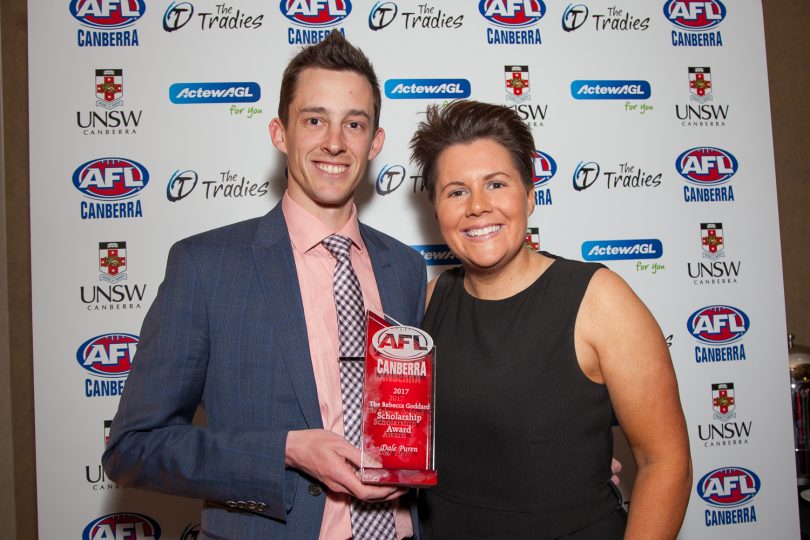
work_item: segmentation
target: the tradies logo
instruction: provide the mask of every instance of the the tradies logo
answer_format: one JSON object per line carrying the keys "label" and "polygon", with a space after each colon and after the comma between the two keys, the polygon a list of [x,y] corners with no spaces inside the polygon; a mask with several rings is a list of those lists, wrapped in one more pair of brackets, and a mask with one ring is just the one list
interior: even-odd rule
{"label": "the tradies logo", "polygon": [[175,104],[235,103],[250,103],[258,101],[261,97],[261,90],[259,84],[254,82],[194,82],[192,83],[173,83],[169,89],[169,97],[171,102]]}
{"label": "the tradies logo", "polygon": [[705,526],[709,527],[745,523],[757,522],[756,509],[751,502],[761,488],[761,482],[758,476],[752,471],[741,467],[733,466],[713,470],[703,475],[696,484],[696,491],[698,495],[708,506],[704,511]]}
{"label": "the tradies logo", "polygon": [[123,110],[124,100],[124,75],[122,69],[95,69],[94,92],[96,110],[80,111],[76,111],[76,123],[84,135],[100,136],[135,135],[142,115],[142,110]]}
{"label": "the tradies logo", "polygon": [[[280,0],[279,8],[283,16],[297,27],[289,27],[287,31],[288,45],[312,45],[324,40],[333,28],[343,22],[351,14],[352,8],[351,0]],[[344,28],[337,28],[344,36],[345,34]]]}
{"label": "the tradies logo", "polygon": [[625,9],[620,9],[616,6],[608,7],[605,13],[595,13],[591,15],[586,4],[569,4],[564,10],[561,23],[563,29],[568,33],[579,29],[586,23],[590,15],[593,21],[593,27],[596,32],[602,32],[617,31],[621,32],[638,31],[646,31],[649,27],[650,17],[641,18],[633,16]]}
{"label": "the tradies logo", "polygon": [[96,285],[80,286],[80,298],[82,303],[88,311],[97,311],[132,310],[141,309],[146,289],[146,283],[134,284],[119,283],[128,279],[127,271],[128,265],[127,243],[122,241],[116,242],[99,242],[96,262],[100,281],[107,285]]}
{"label": "the tradies logo", "polygon": [[[213,10],[201,11],[196,14],[200,26],[192,23],[191,28],[198,28],[202,31],[217,30],[253,30],[261,27],[264,15],[249,15],[225,3],[217,3]],[[171,2],[164,13],[163,18],[163,29],[168,32],[173,32],[179,30],[189,24],[195,16],[195,6],[189,2]]]}
{"label": "the tradies logo", "polygon": [[82,201],[80,205],[80,214],[82,219],[110,219],[142,217],[141,200],[125,201],[123,200],[134,197],[148,184],[149,174],[146,168],[137,162],[126,158],[109,157],[91,160],[80,165],[72,175],[73,186],[86,197],[94,200],[95,202]]}
{"label": "the tradies logo", "polygon": [[532,86],[530,80],[529,65],[508,65],[504,67],[505,95],[507,101],[506,106],[514,110],[525,124],[531,128],[541,128],[548,112],[548,104],[534,104],[530,102]]}
{"label": "the tradies logo", "polygon": [[690,185],[683,186],[684,202],[733,202],[735,197],[732,185],[722,185],[729,182],[738,169],[738,161],[730,152],[716,147],[694,147],[683,152],[677,157],[675,165],[678,172]]}
{"label": "the tradies logo", "polygon": [[536,252],[540,252],[540,248],[539,227],[527,227],[526,231],[525,242],[525,246],[530,249]]}
{"label": "the tradies logo", "polygon": [[750,328],[750,318],[741,310],[735,307],[726,305],[710,305],[699,309],[690,315],[687,321],[687,328],[689,332],[699,343],[695,348],[695,363],[708,363],[747,360],[744,344],[739,341]]}
{"label": "the tradies logo", "polygon": [[446,13],[441,9],[426,3],[420,3],[414,7],[408,6],[409,11],[400,11],[399,6],[394,2],[388,1],[382,2],[378,1],[372,7],[368,17],[368,24],[370,29],[376,31],[386,28],[399,18],[402,28],[409,30],[454,30],[462,27],[464,14],[455,15]]}
{"label": "the tradies logo", "polygon": [[573,186],[576,191],[583,191],[594,185],[602,174],[605,179],[605,185],[608,190],[618,190],[624,188],[638,189],[655,188],[660,187],[663,174],[646,171],[641,167],[627,162],[620,163],[612,170],[602,172],[601,166],[596,162],[587,162],[581,161],[575,168],[572,179]]}
{"label": "the tradies logo", "polygon": [[539,28],[534,28],[546,12],[546,6],[542,0],[480,0],[478,9],[480,14],[493,26],[486,29],[487,43],[491,45],[540,45],[542,41]]}
{"label": "the tradies logo", "polygon": [[410,247],[420,253],[424,260],[427,266],[460,265],[461,263],[446,244],[431,244],[429,245],[411,245]]}
{"label": "the tradies logo", "polygon": [[471,95],[471,83],[466,79],[387,79],[384,85],[385,95],[391,99],[453,99],[466,98]]}
{"label": "the tradies logo", "polygon": [[143,514],[131,513],[114,513],[97,518],[90,522],[85,528],[82,534],[82,540],[159,540],[161,536],[161,529],[157,521]]}
{"label": "the tradies logo", "polygon": [[583,242],[581,249],[582,256],[586,261],[620,260],[660,259],[663,255],[663,247],[662,242],[658,239],[628,239],[624,240],[600,240]]}
{"label": "the tradies logo", "polygon": [[200,183],[204,186],[204,196],[205,200],[224,199],[257,198],[266,196],[269,191],[269,181],[254,181],[229,169],[218,173],[207,179],[200,180],[196,171],[189,169],[182,170],[178,169],[171,176],[167,184],[166,197],[171,202],[177,202],[189,196]]}
{"label": "the tradies logo", "polygon": [[553,204],[551,189],[547,186],[556,174],[557,170],[557,165],[554,159],[548,154],[542,151],[535,149],[532,156],[533,176],[533,181],[535,193],[535,204],[542,206]]}
{"label": "the tradies logo", "polygon": [[645,100],[651,98],[651,86],[648,81],[640,80],[573,80],[570,86],[572,97],[578,100]]}
{"label": "the tradies logo", "polygon": [[722,447],[748,445],[751,434],[752,421],[733,421],[737,418],[736,407],[736,400],[734,383],[726,383],[711,384],[711,391],[713,422],[698,425],[698,437],[705,447]]}
{"label": "the tradies logo", "polygon": [[672,46],[694,46],[698,47],[713,46],[723,46],[722,34],[716,28],[722,23],[726,16],[726,8],[720,0],[667,0],[663,6],[663,15],[677,28],[671,32]]}
{"label": "the tradies logo", "polygon": [[427,188],[425,178],[420,174],[410,175],[404,166],[399,164],[384,164],[376,177],[375,188],[377,194],[383,196],[391,194],[405,184],[408,179],[408,185],[412,185],[414,193],[425,191]]}
{"label": "the tradies logo", "polygon": [[100,47],[139,46],[139,41],[137,29],[129,27],[134,25],[143,15],[146,9],[143,0],[71,0],[69,6],[70,13],[78,22],[89,29],[79,28],[77,32],[77,43],[79,47]]}
{"label": "the tradies logo", "polygon": [[687,272],[694,285],[701,286],[728,285],[737,283],[741,268],[741,261],[720,260],[726,257],[724,228],[722,223],[700,223],[700,244],[702,256],[702,261],[687,262]]}
{"label": "the tradies logo", "polygon": [[91,375],[100,379],[85,379],[85,397],[120,396],[124,386],[124,382],[131,368],[132,360],[137,349],[138,335],[123,333],[110,333],[96,336],[89,339],[79,346],[76,353],[76,359],[80,366]]}
{"label": "the tradies logo", "polygon": [[712,80],[710,67],[688,67],[688,81],[690,97],[690,103],[680,104],[675,105],[676,116],[683,127],[723,127],[728,116],[730,105],[710,104],[714,99],[714,84]]}
{"label": "the tradies logo", "polygon": [[433,349],[433,341],[430,335],[415,327],[403,326],[391,326],[379,330],[372,336],[371,345],[383,358],[377,358],[377,366],[376,371],[378,375],[389,375],[426,377],[426,367],[424,359]]}

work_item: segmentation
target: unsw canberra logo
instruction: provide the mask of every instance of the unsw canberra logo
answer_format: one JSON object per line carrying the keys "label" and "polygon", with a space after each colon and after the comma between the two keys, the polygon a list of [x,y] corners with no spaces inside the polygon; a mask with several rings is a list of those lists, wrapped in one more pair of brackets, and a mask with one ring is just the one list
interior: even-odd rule
{"label": "unsw canberra logo", "polygon": [[715,102],[715,81],[712,76],[712,69],[708,66],[689,66],[688,71],[688,81],[689,102],[682,104],[675,104],[675,115],[683,127],[696,128],[709,128],[724,127],[729,115],[730,105]]}
{"label": "unsw canberra logo", "polygon": [[82,304],[87,311],[100,312],[123,310],[137,310],[141,309],[147,286],[145,282],[138,283],[130,282],[128,272],[130,261],[129,253],[126,241],[105,241],[98,243],[98,250],[96,254],[95,265],[98,276],[97,282],[93,284],[80,286],[80,297]]}
{"label": "unsw canberra logo", "polygon": [[69,4],[69,10],[72,16],[84,27],[77,30],[77,46],[82,47],[108,47],[139,46],[138,30],[134,27],[145,12],[146,8],[144,0],[71,0]]}
{"label": "unsw canberra logo", "polygon": [[722,222],[700,223],[700,231],[699,244],[701,251],[701,260],[693,261],[687,261],[687,274],[695,286],[725,286],[737,284],[741,269],[741,260],[732,260],[726,257],[726,233]]}
{"label": "unsw canberra logo", "polygon": [[548,111],[548,104],[535,104],[531,93],[534,87],[531,79],[529,65],[504,65],[505,106],[513,109],[524,123],[531,128],[542,128]]}
{"label": "unsw canberra logo", "polygon": [[748,445],[752,430],[752,421],[738,418],[737,404],[738,398],[735,392],[735,384],[731,382],[711,384],[711,403],[712,421],[698,425],[698,438],[705,448],[723,448],[731,446],[737,446]]}
{"label": "unsw canberra logo", "polygon": [[136,135],[143,111],[139,109],[125,108],[124,96],[125,92],[124,70],[120,68],[102,68],[94,70],[94,76],[93,85],[95,110],[81,111],[76,111],[76,124],[84,136],[107,136]]}

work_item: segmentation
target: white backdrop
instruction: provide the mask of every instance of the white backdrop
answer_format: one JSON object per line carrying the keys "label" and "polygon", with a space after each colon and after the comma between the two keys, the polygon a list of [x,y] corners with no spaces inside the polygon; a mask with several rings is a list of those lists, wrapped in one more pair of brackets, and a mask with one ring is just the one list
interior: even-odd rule
{"label": "white backdrop", "polygon": [[695,482],[681,538],[797,538],[798,526],[781,265],[762,16],[758,0],[648,0],[563,2],[531,0],[399,1],[327,0],[237,1],[77,0],[29,3],[32,259],[39,529],[41,538],[193,538],[200,502],[116,487],[102,475],[99,459],[137,341],[140,323],[159,286],[170,244],[186,235],[266,213],[283,193],[283,158],[270,144],[266,125],[275,115],[281,71],[296,50],[336,27],[371,57],[384,88],[382,122],[388,138],[357,198],[362,220],[422,250],[433,276],[453,260],[440,238],[416,168],[409,163],[407,143],[425,105],[461,96],[514,106],[534,130],[537,148],[537,208],[530,220],[541,248],[570,258],[613,253],[605,262],[631,284],[655,315],[669,340],[689,429]]}

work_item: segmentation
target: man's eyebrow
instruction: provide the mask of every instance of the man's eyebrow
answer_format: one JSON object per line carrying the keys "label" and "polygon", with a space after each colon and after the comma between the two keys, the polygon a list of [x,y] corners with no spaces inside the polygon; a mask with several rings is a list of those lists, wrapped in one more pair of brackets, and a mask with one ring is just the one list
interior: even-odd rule
{"label": "man's eyebrow", "polygon": [[[299,110],[300,113],[306,113],[327,114],[328,112],[326,108],[321,106],[310,106],[308,107],[304,107]],[[364,110],[360,109],[351,109],[346,112],[345,116],[361,116],[367,119],[370,119],[370,115]]]}

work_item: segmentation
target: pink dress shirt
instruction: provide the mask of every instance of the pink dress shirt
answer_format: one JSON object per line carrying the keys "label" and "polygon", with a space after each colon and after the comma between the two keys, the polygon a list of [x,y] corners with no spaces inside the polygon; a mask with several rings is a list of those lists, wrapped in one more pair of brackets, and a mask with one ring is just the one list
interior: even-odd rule
{"label": "pink dress shirt", "polygon": [[[360,283],[366,308],[381,310],[382,306],[369,256],[360,233],[356,210],[353,205],[349,220],[340,231],[333,231],[324,223],[300,206],[285,193],[282,202],[282,209],[290,236],[297,271],[307,328],[309,346],[322,420],[325,429],[344,436],[342,401],[338,360],[339,352],[339,339],[336,310],[333,298],[333,274],[336,261],[320,242],[330,234],[337,233],[348,237],[352,240],[351,261]],[[327,495],[320,535],[320,540],[346,540],[352,537],[348,496],[326,490]],[[395,521],[398,538],[411,536],[413,532],[408,508],[399,508],[395,505]]]}

